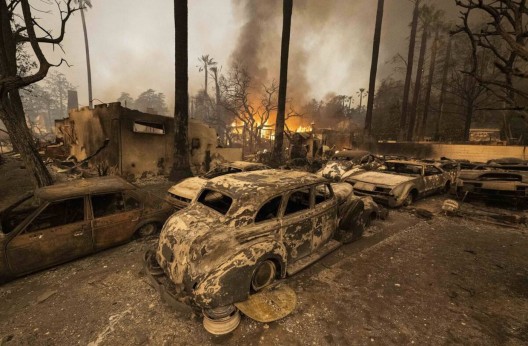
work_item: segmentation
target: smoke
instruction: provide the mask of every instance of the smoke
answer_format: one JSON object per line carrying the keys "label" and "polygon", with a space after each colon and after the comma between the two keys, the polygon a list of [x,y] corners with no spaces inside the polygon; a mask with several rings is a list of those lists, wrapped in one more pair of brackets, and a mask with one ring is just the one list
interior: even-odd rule
{"label": "smoke", "polygon": [[[352,1],[348,0],[320,1],[316,0],[294,0],[290,46],[287,98],[297,105],[304,104],[313,98],[320,99],[329,93],[355,96],[359,88],[368,88],[368,82],[377,2],[373,0]],[[257,1],[253,0],[232,0],[236,21],[243,23],[233,51],[230,58],[231,63],[237,62],[245,66],[257,85],[279,79],[280,51],[282,28],[282,0]],[[393,56],[400,51],[404,56],[407,48],[408,26],[412,13],[412,2],[400,0],[386,0],[382,36],[378,80],[392,74],[393,66],[386,63]],[[447,11],[448,18],[453,17],[457,10],[452,2],[442,1],[430,1],[438,7]],[[355,104],[359,103],[356,97]]]}

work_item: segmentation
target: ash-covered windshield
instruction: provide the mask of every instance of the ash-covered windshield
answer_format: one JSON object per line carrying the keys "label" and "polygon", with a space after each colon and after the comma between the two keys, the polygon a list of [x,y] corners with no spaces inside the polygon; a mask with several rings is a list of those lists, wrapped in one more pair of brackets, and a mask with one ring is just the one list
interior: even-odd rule
{"label": "ash-covered windshield", "polygon": [[198,199],[198,202],[222,214],[222,215],[226,215],[230,208],[233,202],[232,198],[217,191],[205,189],[202,193]]}
{"label": "ash-covered windshield", "polygon": [[393,173],[401,174],[420,175],[422,174],[422,167],[421,165],[417,165],[405,163],[393,162],[387,162],[386,165],[386,172]]}

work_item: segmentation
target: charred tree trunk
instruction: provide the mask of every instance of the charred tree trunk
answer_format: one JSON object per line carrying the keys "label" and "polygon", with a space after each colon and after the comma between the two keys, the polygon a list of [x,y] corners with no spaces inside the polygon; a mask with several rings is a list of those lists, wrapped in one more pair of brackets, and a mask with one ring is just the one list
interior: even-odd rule
{"label": "charred tree trunk", "polygon": [[290,38],[291,24],[293,5],[293,0],[283,0],[283,23],[282,34],[281,51],[280,74],[278,102],[278,107],[275,131],[275,140],[273,154],[273,163],[278,166],[283,158],[283,148],[284,136],[285,118],[286,96],[287,89],[288,67],[289,48]]}
{"label": "charred tree trunk", "polygon": [[174,149],[173,166],[170,175],[171,181],[177,181],[192,176],[190,168],[189,152],[188,133],[189,104],[188,93],[188,7],[187,0],[174,0],[174,7],[175,33],[175,100],[174,129]]}
{"label": "charred tree trunk", "polygon": [[410,88],[412,80],[412,76],[414,59],[414,55],[418,22],[419,14],[419,8],[420,0],[415,0],[415,4],[413,14],[409,47],[408,51],[407,66],[402,105],[402,110],[400,120],[400,133],[399,137],[403,140],[405,136],[405,131],[407,119],[407,112],[408,112]]}
{"label": "charred tree trunk", "polygon": [[429,73],[425,99],[424,104],[424,110],[421,124],[419,132],[419,139],[424,140],[427,123],[430,104],[430,100],[436,65],[436,59],[438,47],[439,34],[440,30],[438,27],[435,31],[435,36],[432,48],[432,51],[430,61]]}
{"label": "charred tree trunk", "polygon": [[31,172],[31,176],[35,186],[41,187],[53,184],[53,180],[49,172],[43,162],[38,152],[34,138],[30,130],[27,126],[22,104],[18,90],[11,91],[7,98],[2,97],[2,104],[0,114],[0,118],[5,125],[14,149],[20,154],[27,170]]}
{"label": "charred tree trunk", "polygon": [[[14,149],[19,152],[24,163],[27,169],[31,172],[31,176],[35,186],[40,187],[50,185],[53,183],[52,177],[42,161],[30,130],[27,124],[19,91],[19,87],[16,85],[20,78],[17,74],[16,42],[12,30],[7,5],[5,1],[0,1],[0,119],[5,125]],[[37,56],[41,65],[39,69],[39,75],[35,77],[42,79],[46,75],[49,65],[39,53]],[[30,7],[28,1],[22,1],[24,20],[31,21]],[[34,32],[33,27],[28,27],[28,31],[34,38]]]}
{"label": "charred tree trunk", "polygon": [[413,139],[414,130],[417,111],[418,101],[420,96],[421,82],[423,72],[425,56],[426,46],[427,46],[428,26],[425,22],[423,29],[421,43],[419,58],[418,62],[416,79],[415,83],[413,99],[411,107],[409,121],[409,125],[407,129],[407,133],[406,140],[411,142]]}
{"label": "charred tree trunk", "polygon": [[367,110],[365,119],[364,136],[370,139],[372,122],[372,117],[375,93],[376,81],[379,53],[381,34],[383,16],[384,4],[384,0],[378,0],[377,14],[376,19],[375,30],[373,42],[373,49],[369,82],[368,100],[367,105]]}
{"label": "charred tree trunk", "polygon": [[445,102],[446,86],[451,57],[452,37],[449,35],[446,51],[443,69],[441,92],[439,102],[439,112],[436,121],[434,138],[435,142],[440,140],[440,126],[442,119],[444,110]]}

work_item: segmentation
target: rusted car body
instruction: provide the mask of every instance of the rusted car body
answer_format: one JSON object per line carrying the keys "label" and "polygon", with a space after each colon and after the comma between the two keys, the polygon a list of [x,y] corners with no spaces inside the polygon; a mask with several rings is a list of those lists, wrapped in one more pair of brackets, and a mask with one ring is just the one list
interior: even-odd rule
{"label": "rusted car body", "polygon": [[375,155],[367,151],[355,150],[344,150],[334,154],[330,160],[325,165],[322,169],[317,172],[317,174],[334,181],[339,181],[360,172],[376,169],[382,165],[383,161]]}
{"label": "rusted car body", "polygon": [[462,170],[458,178],[456,188],[458,196],[470,195],[483,197],[492,199],[497,198],[513,198],[517,200],[528,200],[528,172],[524,171],[517,171],[489,168],[486,170]]}
{"label": "rusted car body", "polygon": [[179,302],[204,311],[205,319],[218,317],[218,311],[233,311],[224,308],[238,302],[245,301],[251,293],[259,290],[274,280],[292,275],[338,247],[344,242],[353,240],[362,234],[364,205],[361,199],[352,196],[344,197],[352,191],[346,188],[338,189],[339,197],[326,179],[307,172],[280,170],[267,170],[222,176],[208,181],[196,200],[187,208],[177,212],[169,218],[161,232],[157,251],[146,256],[146,266],[152,282],[164,296],[171,296],[173,302]]}
{"label": "rusted car body", "polygon": [[418,198],[439,192],[447,192],[456,181],[456,173],[443,171],[441,162],[430,163],[421,161],[390,160],[392,161],[386,161],[384,170],[359,173],[346,179],[354,188],[354,193],[359,196],[370,196],[377,202],[393,207],[398,207],[404,205],[409,205]]}
{"label": "rusted car body", "polygon": [[166,201],[172,204],[174,207],[179,209],[187,207],[197,195],[208,180],[219,176],[247,171],[252,171],[268,169],[270,168],[262,163],[239,161],[235,161],[219,165],[203,175],[186,179],[171,187],[168,191],[166,197]]}
{"label": "rusted car body", "polygon": [[141,193],[131,184],[118,177],[101,177],[58,184],[38,189],[22,198],[17,202],[1,212],[0,253],[0,283],[4,281],[81,257],[128,241],[136,234],[151,234],[164,223],[173,210],[163,199]]}

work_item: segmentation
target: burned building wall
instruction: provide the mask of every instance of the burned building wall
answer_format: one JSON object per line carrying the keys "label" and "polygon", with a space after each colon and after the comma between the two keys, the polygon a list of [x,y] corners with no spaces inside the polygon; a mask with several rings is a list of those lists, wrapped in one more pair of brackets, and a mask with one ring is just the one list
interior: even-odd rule
{"label": "burned building wall", "polygon": [[433,158],[437,159],[441,157],[445,157],[458,160],[467,160],[475,162],[486,162],[493,159],[508,157],[516,158],[524,160],[528,158],[526,147],[520,146],[484,145],[469,145],[425,143],[375,143],[370,147],[366,146],[362,149],[370,150],[379,154],[392,155],[401,155],[409,157],[422,158]]}
{"label": "burned building wall", "polygon": [[[118,103],[113,103],[97,105],[92,109],[84,107],[79,110],[71,110],[68,118],[56,122],[57,131],[62,133],[64,143],[70,147],[70,153],[75,156],[78,160],[82,160],[96,152],[108,138],[109,144],[97,156],[90,160],[91,165],[104,164],[123,176],[139,176],[147,172],[154,174],[168,174],[173,165],[174,119],[170,117],[145,113],[123,107]],[[199,121],[189,119],[189,144],[191,168],[195,174],[202,173],[207,167],[206,161],[222,156],[222,149],[217,148],[217,137],[215,129]],[[238,156],[231,151],[226,152],[231,156]]]}
{"label": "burned building wall", "polygon": [[68,121],[64,121],[66,136],[70,138],[65,140],[65,144],[70,145],[70,153],[75,156],[78,160],[82,160],[96,152],[104,143],[105,139],[109,139],[110,141],[107,147],[97,157],[97,161],[105,161],[107,165],[117,167],[118,163],[118,152],[119,144],[118,139],[112,131],[112,126],[116,127],[119,119],[119,114],[114,104],[106,105],[98,105],[91,109],[87,107],[83,107],[79,110],[74,110],[70,111]]}
{"label": "burned building wall", "polygon": [[144,113],[126,108],[120,107],[120,112],[119,131],[118,136],[120,139],[120,163],[122,175],[126,176],[131,174],[136,175],[140,175],[146,172],[150,172],[154,174],[168,174],[172,165],[173,151],[173,144],[174,122],[173,118],[163,116]]}

